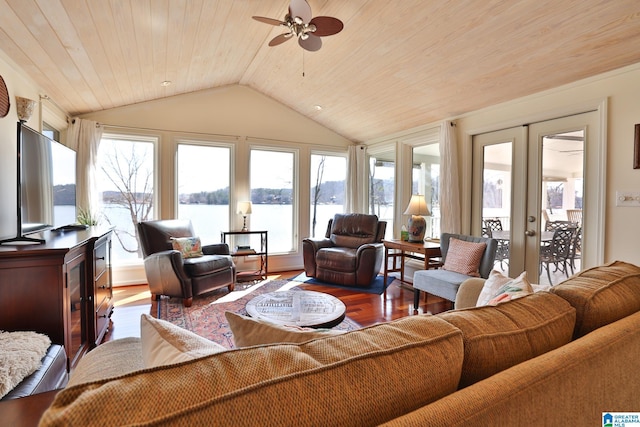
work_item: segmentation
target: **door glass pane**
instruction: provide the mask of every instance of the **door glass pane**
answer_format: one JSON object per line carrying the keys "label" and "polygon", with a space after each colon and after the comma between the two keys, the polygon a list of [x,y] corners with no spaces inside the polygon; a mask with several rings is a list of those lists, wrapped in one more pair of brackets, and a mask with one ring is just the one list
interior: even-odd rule
{"label": "door glass pane", "polygon": [[540,261],[541,265],[539,283],[544,284],[556,284],[580,269],[582,231],[583,171],[584,153],[584,130],[544,136],[542,140],[542,197],[540,205],[542,208]]}
{"label": "door glass pane", "polygon": [[294,217],[294,205],[295,201],[293,189],[294,177],[294,165],[295,157],[293,152],[252,149],[251,153],[250,166],[250,175],[252,214],[247,219],[250,223],[250,230],[268,230],[268,245],[269,253],[287,253],[296,250],[296,246],[294,242],[294,228],[296,224]]}
{"label": "door glass pane", "polygon": [[498,248],[496,256],[495,268],[508,273],[511,212],[511,188],[512,166],[512,142],[505,142],[484,146],[482,184],[482,236],[495,238],[498,242]]}
{"label": "door glass pane", "polygon": [[312,186],[310,191],[311,199],[310,213],[311,225],[311,237],[323,237],[327,227],[329,219],[333,218],[336,213],[344,213],[344,207],[345,186],[346,178],[346,157],[321,154],[311,154],[311,172],[310,180]]}
{"label": "door glass pane", "polygon": [[393,239],[394,223],[395,177],[395,155],[393,150],[385,153],[379,153],[375,156],[369,156],[370,175],[369,184],[369,213],[377,215],[379,220],[387,222],[385,236],[386,239]]}
{"label": "door glass pane", "polygon": [[414,147],[412,151],[413,164],[412,173],[412,194],[420,194],[424,195],[431,215],[425,218],[427,223],[427,228],[425,234],[425,238],[439,238],[441,233],[440,224],[440,202],[439,191],[440,169],[439,144],[430,144],[428,145]]}
{"label": "door glass pane", "polygon": [[230,166],[230,148],[226,147],[195,145],[180,143],[177,149],[178,219],[190,219],[195,231],[204,243],[215,243],[219,241],[221,231],[229,230]]}
{"label": "door glass pane", "polygon": [[136,224],[141,221],[154,219],[154,197],[155,170],[154,151],[156,139],[122,135],[104,135],[99,146],[97,163],[98,175],[98,189],[101,196],[101,220],[114,227],[115,237],[113,247],[113,262],[123,262],[136,260],[142,257],[138,242]]}

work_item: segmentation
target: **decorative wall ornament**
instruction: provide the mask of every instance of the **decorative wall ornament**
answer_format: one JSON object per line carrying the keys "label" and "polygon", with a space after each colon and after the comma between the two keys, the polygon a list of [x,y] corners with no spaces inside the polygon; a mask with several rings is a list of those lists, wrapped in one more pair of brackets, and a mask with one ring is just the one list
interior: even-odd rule
{"label": "decorative wall ornament", "polygon": [[8,113],[10,109],[10,104],[8,92],[3,78],[0,75],[0,118],[5,117]]}

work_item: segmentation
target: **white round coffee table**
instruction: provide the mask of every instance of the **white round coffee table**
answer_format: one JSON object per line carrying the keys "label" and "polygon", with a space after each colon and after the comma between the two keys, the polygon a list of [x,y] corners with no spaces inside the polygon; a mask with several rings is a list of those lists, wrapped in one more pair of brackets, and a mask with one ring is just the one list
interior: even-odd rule
{"label": "white round coffee table", "polygon": [[312,291],[301,290],[297,291],[276,291],[257,296],[248,302],[246,306],[247,313],[253,318],[267,320],[274,323],[285,325],[319,328],[336,326],[344,319],[346,310],[344,303],[334,296],[324,293]]}

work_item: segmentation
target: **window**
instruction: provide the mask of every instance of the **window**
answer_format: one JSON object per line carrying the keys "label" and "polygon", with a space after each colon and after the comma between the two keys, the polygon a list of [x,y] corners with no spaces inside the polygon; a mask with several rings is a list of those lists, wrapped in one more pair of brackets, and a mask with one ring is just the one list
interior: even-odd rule
{"label": "window", "polygon": [[60,132],[52,126],[45,122],[43,122],[42,125],[42,134],[43,134],[53,140],[60,142]]}
{"label": "window", "polygon": [[295,241],[297,225],[296,219],[297,213],[297,207],[296,194],[294,186],[294,173],[297,157],[295,151],[279,151],[263,149],[252,149],[250,156],[250,180],[252,208],[252,213],[248,219],[251,230],[267,230],[269,234],[269,253],[288,253],[296,250],[298,245]]}
{"label": "window", "polygon": [[377,153],[369,157],[369,168],[370,172],[369,187],[369,213],[377,215],[380,221],[387,221],[385,236],[388,240],[393,237],[394,225],[395,177],[395,150],[382,153]]}
{"label": "window", "polygon": [[141,221],[154,219],[155,199],[155,147],[158,139],[148,137],[104,134],[100,144],[97,158],[98,189],[100,196],[102,221],[114,227],[113,261],[130,261],[141,258],[141,251],[138,244],[136,223]]}
{"label": "window", "polygon": [[329,220],[333,218],[335,214],[344,212],[346,173],[346,157],[342,156],[321,154],[311,154],[311,161],[310,180],[311,184],[310,199],[311,204],[310,208],[311,232],[311,237],[323,237]]}
{"label": "window", "polygon": [[428,238],[439,238],[441,233],[440,226],[440,210],[439,189],[440,169],[439,144],[428,144],[430,145],[415,146],[413,150],[412,194],[424,194],[431,216],[427,218],[427,229],[425,235]]}
{"label": "window", "polygon": [[187,142],[178,144],[177,154],[178,218],[183,219],[190,219],[196,232],[204,243],[214,243],[220,241],[220,233],[229,229],[230,172],[231,156],[231,148],[227,146],[205,145],[197,145]]}

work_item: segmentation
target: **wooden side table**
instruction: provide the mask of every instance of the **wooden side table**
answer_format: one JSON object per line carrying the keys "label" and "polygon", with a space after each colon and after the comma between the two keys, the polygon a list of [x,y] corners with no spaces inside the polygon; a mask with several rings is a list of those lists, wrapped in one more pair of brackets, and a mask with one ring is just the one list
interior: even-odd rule
{"label": "wooden side table", "polygon": [[[400,272],[400,281],[403,283],[411,283],[404,279],[405,258],[421,260],[424,262],[424,269],[437,268],[442,265],[440,260],[441,254],[439,242],[431,242],[415,243],[396,239],[391,240],[382,240],[385,248],[384,271],[384,283],[386,283],[388,273],[395,272]],[[389,260],[392,259],[392,264],[389,268]]]}
{"label": "wooden side table", "polygon": [[268,273],[268,231],[227,231],[221,233],[221,242],[229,245],[231,257],[258,257],[259,268],[257,270],[237,271],[237,281],[266,280]]}

